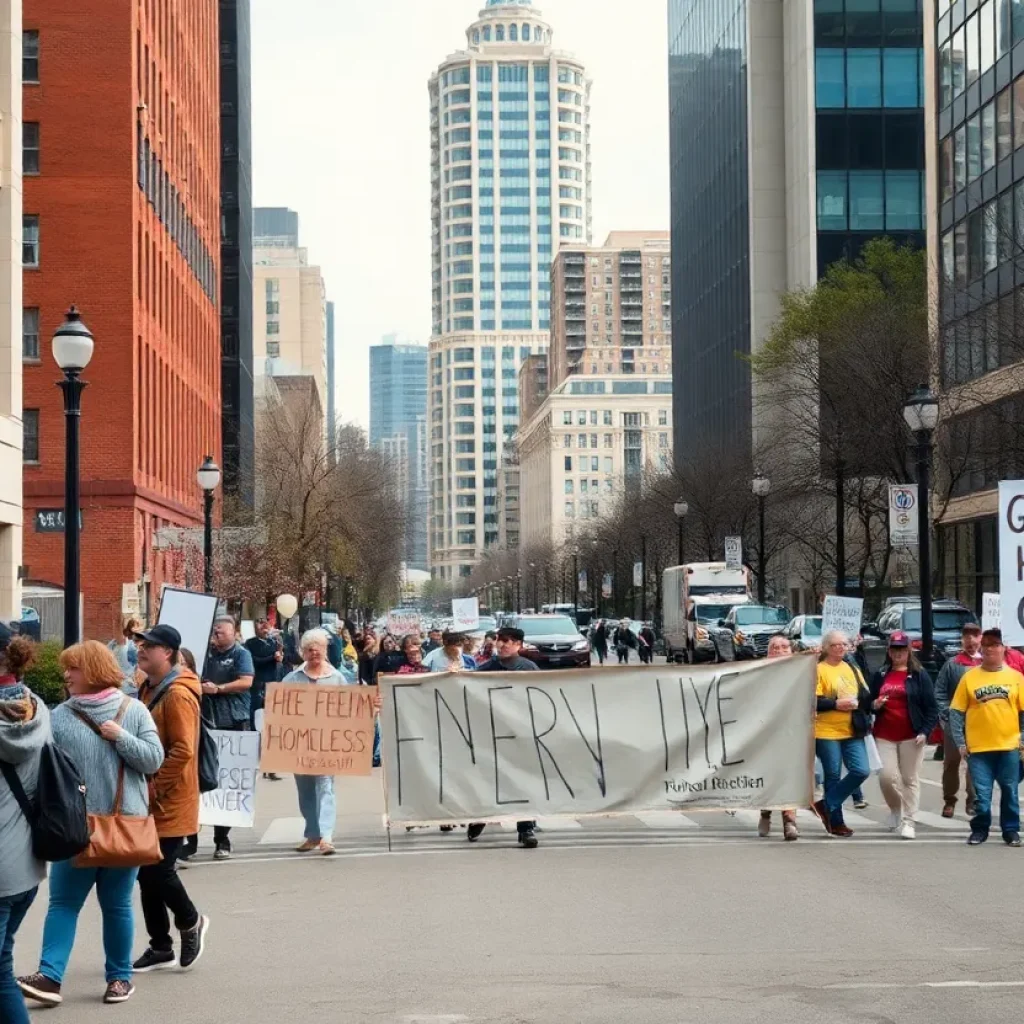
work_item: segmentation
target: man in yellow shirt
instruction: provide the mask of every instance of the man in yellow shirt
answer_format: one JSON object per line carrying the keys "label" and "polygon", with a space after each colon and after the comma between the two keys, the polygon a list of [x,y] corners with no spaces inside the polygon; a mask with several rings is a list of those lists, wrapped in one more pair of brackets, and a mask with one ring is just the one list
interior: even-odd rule
{"label": "man in yellow shirt", "polygon": [[968,670],[961,679],[949,706],[949,725],[961,755],[969,759],[969,769],[976,789],[975,812],[971,820],[970,845],[980,845],[988,839],[991,823],[991,805],[994,783],[998,782],[1000,790],[1000,827],[1004,843],[1014,847],[1021,847],[1018,786],[1021,778],[1020,742],[1024,708],[1024,676],[1005,665],[1005,649],[999,629],[983,632],[981,644],[982,661],[980,666]]}
{"label": "man in yellow shirt", "polygon": [[[841,631],[829,631],[822,640],[822,660],[818,663],[817,700],[817,714],[815,726],[815,752],[822,765],[824,780],[824,796],[812,808],[832,835],[843,837],[853,836],[853,831],[845,824],[842,807],[845,801],[869,777],[869,766],[864,738],[869,717],[870,693],[857,667],[846,660],[847,638]],[[847,769],[846,777],[840,777],[844,763]]]}

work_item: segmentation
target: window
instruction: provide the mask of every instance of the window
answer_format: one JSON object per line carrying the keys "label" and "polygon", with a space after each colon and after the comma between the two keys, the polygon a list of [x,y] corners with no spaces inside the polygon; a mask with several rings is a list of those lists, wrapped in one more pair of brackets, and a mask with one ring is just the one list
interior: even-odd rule
{"label": "window", "polygon": [[30,463],[39,463],[39,409],[24,408],[22,416],[23,420],[23,461]]}
{"label": "window", "polygon": [[24,307],[23,312],[23,348],[22,357],[24,361],[36,361],[40,360],[39,339],[39,317],[40,311],[38,307]]}
{"label": "window", "polygon": [[661,409],[658,413],[658,423],[661,427],[667,425],[668,420],[667,415],[667,410]]}
{"label": "window", "polygon": [[567,495],[572,495],[574,492],[574,482],[572,478],[567,478],[564,482],[564,493]]}
{"label": "window", "polygon": [[1012,138],[1011,107],[1011,94],[1009,89],[1004,89],[996,98],[996,160],[1001,161],[1011,153],[1013,146]]}
{"label": "window", "polygon": [[564,410],[563,413],[563,425],[572,426],[572,414],[570,410]]}
{"label": "window", "polygon": [[847,226],[846,206],[847,202],[847,176],[845,172],[817,172],[817,217],[819,230],[845,230]]}
{"label": "window", "polygon": [[605,448],[613,448],[613,435],[607,433],[603,435],[604,445]]}
{"label": "window", "polygon": [[23,122],[23,174],[38,174],[40,170],[40,139],[38,122]]}
{"label": "window", "polygon": [[613,474],[613,461],[612,457],[604,457],[603,462],[603,472],[606,474]]}
{"label": "window", "polygon": [[886,228],[900,230],[920,230],[922,221],[921,210],[921,179],[920,172],[910,171],[888,171],[885,176]]}
{"label": "window", "polygon": [[882,106],[881,83],[881,57],[880,50],[876,48],[862,48],[847,51],[847,103],[849,107],[874,108]]}
{"label": "window", "polygon": [[884,106],[889,107],[915,108],[921,105],[919,94],[919,51],[915,48],[894,48],[883,49]]}
{"label": "window", "polygon": [[23,215],[23,267],[39,267],[40,257],[40,227],[38,215]]}
{"label": "window", "polygon": [[564,472],[572,472],[572,456],[564,456]]}
{"label": "window", "polygon": [[39,30],[24,30],[22,34],[23,62],[22,75],[23,83],[35,84],[39,82]]}
{"label": "window", "polygon": [[996,114],[994,102],[990,102],[981,110],[981,157],[982,173],[992,168],[995,164],[996,142]]}
{"label": "window", "polygon": [[849,177],[849,196],[850,230],[874,230],[883,228],[883,176],[881,172],[851,171]]}

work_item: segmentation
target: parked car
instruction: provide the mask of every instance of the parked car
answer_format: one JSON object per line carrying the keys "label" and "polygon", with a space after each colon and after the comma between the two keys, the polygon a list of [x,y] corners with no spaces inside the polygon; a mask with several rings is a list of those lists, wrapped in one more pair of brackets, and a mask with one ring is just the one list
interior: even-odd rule
{"label": "parked car", "polygon": [[782,632],[792,619],[792,615],[786,607],[765,605],[745,604],[732,608],[722,624],[732,632],[735,655],[738,660],[765,657],[771,636]]}
{"label": "parked car", "polygon": [[[922,625],[921,606],[918,602],[897,604],[883,609],[876,622],[865,624],[862,628],[865,649],[877,651],[888,646],[888,639],[891,633],[898,630],[907,633],[911,640],[911,647],[919,651],[922,645]],[[956,652],[960,645],[962,627],[968,623],[977,623],[977,617],[970,609],[956,601],[938,600],[933,603],[932,614],[933,641],[937,660],[942,661]]]}
{"label": "parked car", "polygon": [[582,637],[571,617],[561,614],[513,615],[506,624],[521,629],[524,633],[523,656],[533,661],[542,669],[569,667],[589,667],[591,663],[591,647],[589,641]]}
{"label": "parked car", "polygon": [[818,615],[801,615],[794,618],[782,633],[789,638],[794,651],[805,651],[819,648],[822,640],[822,617]]}

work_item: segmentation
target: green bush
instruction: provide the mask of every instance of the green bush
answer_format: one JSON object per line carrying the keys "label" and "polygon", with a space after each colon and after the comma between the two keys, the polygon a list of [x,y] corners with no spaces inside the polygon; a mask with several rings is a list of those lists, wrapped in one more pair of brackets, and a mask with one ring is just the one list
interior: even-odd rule
{"label": "green bush", "polygon": [[65,701],[66,695],[63,674],[58,661],[63,646],[59,641],[51,640],[38,645],[36,659],[25,675],[25,684],[50,707]]}

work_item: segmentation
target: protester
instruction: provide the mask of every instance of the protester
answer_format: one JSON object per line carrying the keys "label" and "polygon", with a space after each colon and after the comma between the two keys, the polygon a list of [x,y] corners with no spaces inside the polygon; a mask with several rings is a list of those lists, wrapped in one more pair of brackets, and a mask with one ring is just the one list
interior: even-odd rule
{"label": "protester", "polygon": [[[0,1020],[6,1024],[29,1024],[29,1017],[23,996],[14,977],[13,962],[15,936],[37,894],[39,884],[46,878],[46,865],[34,857],[30,825],[9,785],[4,779],[0,784]],[[34,660],[35,646],[28,638],[14,635],[0,623],[0,765],[15,773],[29,801],[35,801],[41,750],[51,739],[50,714],[44,702],[29,691],[22,683],[24,673]]]}
{"label": "protester", "polygon": [[322,627],[328,639],[327,657],[331,666],[337,669],[341,666],[343,658],[344,648],[344,643],[340,635],[338,628],[334,625],[326,625]]}
{"label": "protester", "polygon": [[652,663],[654,654],[655,634],[651,626],[645,623],[639,632],[638,637],[638,650],[641,662],[645,664]]}
{"label": "protester", "polygon": [[[947,659],[940,670],[935,685],[935,692],[943,734],[943,770],[942,774],[943,804],[942,817],[953,818],[959,791],[961,759],[958,747],[953,738],[949,723],[949,705],[960,681],[967,671],[981,664],[981,628],[975,623],[968,623],[963,626],[961,636],[961,649],[955,657]],[[975,813],[975,791],[969,768],[965,767],[966,797],[965,809],[969,818]]]}
{"label": "protester", "polygon": [[425,656],[442,646],[442,633],[440,629],[434,627],[429,630],[427,642],[423,646],[423,651]]}
{"label": "protester", "polygon": [[[513,671],[538,671],[535,663],[520,655],[525,635],[521,629],[506,626],[497,629],[496,656],[476,670],[482,672]],[[518,842],[525,848],[532,849],[537,847],[536,822],[531,820],[517,821]],[[467,838],[469,842],[476,842],[485,828],[485,823],[471,823],[467,830]]]}
{"label": "protester", "polygon": [[[255,623],[255,635],[247,640],[244,645],[251,656],[254,670],[253,683],[250,692],[250,728],[256,729],[255,718],[256,712],[264,708],[266,685],[276,681],[281,673],[281,668],[284,658],[282,646],[279,637],[275,636],[267,617],[259,617]],[[261,777],[273,781],[279,781],[281,777],[275,773],[264,772]]]}
{"label": "protester", "polygon": [[635,650],[638,646],[637,637],[630,628],[628,619],[622,619],[615,631],[613,638],[613,644],[616,650],[619,664],[629,664],[629,653],[631,649]]}
{"label": "protester", "polygon": [[491,659],[495,654],[496,649],[495,645],[496,635],[495,631],[488,631],[485,635],[483,642],[475,656],[475,662],[477,666],[483,664]]}
{"label": "protester", "polygon": [[340,634],[343,644],[342,655],[343,659],[353,663],[357,661],[358,655],[352,639],[352,631],[346,626],[341,629]]}
{"label": "protester", "polygon": [[[863,648],[863,637],[858,634],[854,639],[848,639],[845,657],[846,662],[858,669],[863,680],[869,680],[871,675],[867,662],[866,655]],[[851,793],[850,798],[855,809],[860,810],[867,807],[868,803],[864,796],[862,788],[859,784]]]}
{"label": "protester", "polygon": [[592,649],[597,656],[600,664],[603,665],[608,655],[608,643],[609,639],[607,626],[605,620],[601,619],[591,628],[590,640]]}
{"label": "protester", "polygon": [[[231,731],[250,731],[251,708],[250,693],[254,676],[254,667],[250,652],[238,642],[234,618],[224,615],[216,618],[213,629],[212,640],[205,661],[202,686],[202,710],[207,719],[216,729]],[[215,860],[225,860],[231,857],[230,826],[214,826]],[[180,857],[186,860],[196,853],[199,836],[191,836]]]}
{"label": "protester", "polygon": [[409,634],[402,638],[402,648],[406,661],[397,669],[397,674],[422,674],[430,671],[423,662],[423,655],[418,634]]}
{"label": "protester", "polygon": [[915,839],[915,818],[919,807],[921,770],[927,737],[938,722],[938,708],[931,679],[911,650],[909,636],[900,630],[890,634],[886,664],[873,675],[870,688],[875,716],[873,732],[882,765],[878,782],[890,812],[888,826],[905,840]]}
{"label": "protester", "polygon": [[365,685],[373,685],[375,680],[374,667],[375,661],[379,651],[379,640],[371,633],[364,632],[358,659],[358,674],[360,682]]}
{"label": "protester", "polygon": [[429,653],[424,659],[424,663],[431,672],[450,672],[476,669],[477,665],[474,659],[463,652],[463,635],[455,632],[445,631],[442,636],[442,646]]}
{"label": "protester", "polygon": [[991,804],[994,784],[998,782],[1000,790],[1000,828],[1004,842],[1013,847],[1021,846],[1018,790],[1021,774],[1020,748],[1022,719],[1024,711],[1024,676],[1005,664],[1005,651],[1000,630],[989,630],[982,634],[981,647],[982,661],[980,666],[968,670],[961,679],[949,706],[949,724],[961,756],[967,758],[975,788],[975,813],[971,820],[970,845],[980,845],[988,839],[991,823]]}
{"label": "protester", "polygon": [[[848,638],[840,631],[829,631],[822,640],[823,658],[818,664],[817,711],[815,726],[815,751],[822,764],[824,779],[824,795],[812,808],[831,834],[842,837],[852,836],[854,831],[845,824],[842,807],[846,799],[868,778],[869,768],[864,738],[869,728],[871,696],[858,667],[845,659]],[[840,777],[844,763],[847,769],[846,777]]]}
{"label": "protester", "polygon": [[[59,658],[70,697],[53,711],[51,722],[54,742],[72,758],[85,781],[87,810],[91,814],[107,816],[116,810],[117,796],[121,792],[120,812],[128,817],[149,815],[149,792],[146,776],[156,773],[165,757],[154,721],[144,704],[121,693],[122,671],[112,652],[98,641],[88,640],[64,649]],[[37,973],[17,979],[24,996],[47,1007],[62,1003],[62,984],[73,945],[80,912],[91,890],[95,887],[102,915],[106,983],[104,1003],[122,1003],[134,993],[131,956],[134,937],[133,891],[139,868],[76,867],[74,860],[56,862],[51,866],[49,905],[44,926],[41,959]]]}
{"label": "protester", "polygon": [[182,647],[179,650],[178,664],[186,667],[189,671],[198,676],[197,668],[194,655],[188,648]]}
{"label": "protester", "polygon": [[374,660],[373,675],[374,682],[379,674],[395,674],[404,660],[404,656],[398,648],[398,644],[394,636],[386,632],[381,638],[379,652]]}
{"label": "protester", "polygon": [[469,634],[463,636],[462,645],[462,654],[472,660],[474,669],[477,663],[474,653],[477,643],[476,638]]}
{"label": "protester", "polygon": [[121,641],[112,640],[108,645],[115,657],[122,672],[123,679],[122,690],[130,696],[135,696],[137,692],[136,678],[137,660],[137,653],[134,635],[141,627],[141,623],[138,618],[131,616],[123,620]]}
{"label": "protester", "polygon": [[[149,709],[165,753],[163,763],[150,781],[150,801],[160,841],[161,863],[139,868],[138,879],[141,903],[149,940],[148,948],[133,965],[135,974],[178,966],[189,971],[203,954],[209,920],[197,911],[178,875],[177,858],[186,837],[198,833],[200,800],[198,762],[198,742],[200,729],[201,685],[193,670],[179,662],[181,636],[174,627],[162,624],[137,634],[139,665],[147,677],[138,697]],[[174,925],[180,935],[180,956],[176,956],[168,910],[174,914]]]}
{"label": "protester", "polygon": [[[772,659],[790,656],[792,652],[791,642],[787,637],[781,634],[776,634],[770,638],[767,651],[767,658]],[[786,841],[796,841],[799,837],[795,809],[786,809],[781,812],[783,823],[783,836]],[[768,838],[770,834],[772,810],[761,810],[758,828],[758,836],[762,838]]]}

